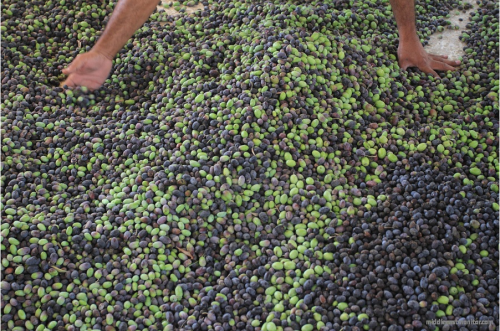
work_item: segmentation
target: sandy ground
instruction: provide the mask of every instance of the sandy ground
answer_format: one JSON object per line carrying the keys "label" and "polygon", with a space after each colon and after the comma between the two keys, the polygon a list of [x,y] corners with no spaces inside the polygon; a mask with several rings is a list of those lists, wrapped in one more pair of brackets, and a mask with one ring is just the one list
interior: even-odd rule
{"label": "sandy ground", "polygon": [[[169,6],[169,4],[175,2],[171,0],[162,0],[162,5],[157,6],[158,10],[163,9],[168,15],[173,16],[179,15],[180,13],[174,9],[175,8]],[[200,3],[196,5],[191,7],[185,6],[180,6],[185,9],[186,13],[190,14],[198,10],[203,10],[204,6]]]}
{"label": "sandy ground", "polygon": [[424,48],[430,53],[440,55],[448,55],[450,59],[456,60],[461,58],[464,54],[463,48],[467,45],[458,39],[462,32],[466,30],[466,26],[469,22],[470,13],[478,7],[475,0],[462,0],[466,3],[469,3],[474,6],[468,10],[454,10],[450,12],[450,18],[448,19],[452,24],[453,28],[456,24],[459,28],[458,30],[450,30],[446,29],[441,32],[437,32],[431,36],[428,44]]}

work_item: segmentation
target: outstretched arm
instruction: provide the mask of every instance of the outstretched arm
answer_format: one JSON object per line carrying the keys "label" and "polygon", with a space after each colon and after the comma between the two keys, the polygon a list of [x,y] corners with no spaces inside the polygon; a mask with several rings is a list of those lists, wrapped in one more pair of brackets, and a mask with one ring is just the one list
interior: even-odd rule
{"label": "outstretched arm", "polygon": [[159,1],[157,0],[119,0],[115,9],[102,35],[92,49],[86,53],[78,55],[70,65],[62,71],[69,77],[62,84],[70,87],[81,86],[85,86],[92,90],[99,88],[108,77],[112,66],[112,60],[129,39],[130,39],[137,29],[141,27],[155,9]]}
{"label": "outstretched arm", "polygon": [[391,5],[396,21],[398,27],[399,37],[398,58],[399,66],[404,70],[409,67],[417,67],[422,71],[433,75],[434,77],[439,78],[435,70],[455,70],[454,66],[458,66],[461,61],[456,61],[448,60],[446,56],[428,54],[424,49],[417,35],[416,26],[414,0],[390,0]]}

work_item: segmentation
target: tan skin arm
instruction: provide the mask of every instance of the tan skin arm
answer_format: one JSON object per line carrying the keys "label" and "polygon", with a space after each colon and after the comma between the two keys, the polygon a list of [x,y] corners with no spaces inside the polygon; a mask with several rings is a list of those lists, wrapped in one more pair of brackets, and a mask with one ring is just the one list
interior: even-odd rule
{"label": "tan skin arm", "polygon": [[439,77],[435,70],[445,71],[449,70],[453,71],[455,66],[459,65],[461,61],[456,61],[448,60],[446,56],[428,54],[424,49],[417,35],[416,26],[414,0],[389,0],[397,23],[399,35],[398,60],[400,68],[404,70],[410,67],[417,67],[424,72],[432,75],[437,78]]}
{"label": "tan skin arm", "polygon": [[[91,51],[78,55],[68,68],[62,70],[64,74],[69,75],[62,85],[67,85],[68,87],[85,86],[92,90],[99,88],[108,77],[112,66],[112,60],[134,33],[147,20],[158,4],[158,0],[120,0],[103,34]],[[448,60],[447,56],[429,55],[424,49],[418,38],[416,30],[414,0],[389,0],[397,23],[400,40],[398,51],[399,66],[404,70],[409,67],[417,67],[424,72],[431,74],[438,78],[436,70],[455,70],[454,66],[459,65],[459,61]]]}
{"label": "tan skin arm", "polygon": [[99,88],[108,77],[112,67],[112,60],[132,36],[136,30],[140,28],[149,17],[158,4],[159,0],[119,0],[115,9],[106,27],[104,32],[95,45],[89,52],[78,55],[70,65],[66,69],[62,69],[64,74],[69,75],[62,85],[67,85],[68,87],[85,86],[92,90]]}

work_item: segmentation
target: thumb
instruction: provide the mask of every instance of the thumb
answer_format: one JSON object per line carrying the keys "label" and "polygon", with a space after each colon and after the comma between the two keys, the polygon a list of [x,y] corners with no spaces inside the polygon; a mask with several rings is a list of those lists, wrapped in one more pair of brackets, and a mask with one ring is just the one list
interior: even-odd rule
{"label": "thumb", "polygon": [[75,71],[74,66],[75,68],[74,61],[66,68],[65,68],[62,70],[63,74],[68,75],[74,72]]}
{"label": "thumb", "polygon": [[75,87],[76,85],[72,78],[72,76],[70,76],[63,82],[62,82],[60,86],[63,87],[65,85],[69,87],[70,88]]}
{"label": "thumb", "polygon": [[82,65],[81,57],[77,56],[68,67],[62,70],[63,74],[68,75],[77,71]]}

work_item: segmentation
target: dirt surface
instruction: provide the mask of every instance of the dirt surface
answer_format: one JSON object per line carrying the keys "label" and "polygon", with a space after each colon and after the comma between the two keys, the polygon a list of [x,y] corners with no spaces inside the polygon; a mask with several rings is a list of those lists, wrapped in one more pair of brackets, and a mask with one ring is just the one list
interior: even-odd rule
{"label": "dirt surface", "polygon": [[[157,6],[158,10],[163,9],[168,15],[175,16],[180,14],[179,12],[172,7],[168,6],[171,5],[169,4],[175,2],[171,0],[162,0],[162,5]],[[189,7],[190,6],[180,6],[185,9],[186,13],[190,14],[198,10],[203,10],[204,6],[200,3],[197,4],[197,5]]]}
{"label": "dirt surface", "polygon": [[470,23],[469,18],[472,11],[476,10],[478,6],[474,0],[464,0],[464,3],[469,3],[474,6],[471,9],[462,11],[456,10],[451,11],[449,21],[451,21],[453,27],[458,26],[458,30],[452,29],[453,30],[446,29],[441,32],[437,32],[431,36],[428,44],[424,48],[430,53],[440,55],[448,55],[451,60],[461,59],[464,54],[463,48],[467,45],[458,39],[466,28],[467,23]]}

